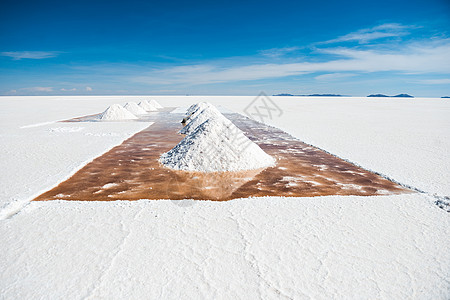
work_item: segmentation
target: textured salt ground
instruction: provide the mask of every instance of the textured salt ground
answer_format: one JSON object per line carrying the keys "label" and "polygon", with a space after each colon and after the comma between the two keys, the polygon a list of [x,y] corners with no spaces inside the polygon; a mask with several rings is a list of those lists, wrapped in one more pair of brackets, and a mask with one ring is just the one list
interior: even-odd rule
{"label": "textured salt ground", "polygon": [[[174,205],[185,201],[126,201],[92,202],[62,201],[32,202],[12,218],[0,221],[1,250],[0,299],[72,299],[219,298],[247,299],[252,298],[278,299],[284,297],[293,299],[449,299],[450,258],[449,247],[450,226],[448,214],[432,205],[433,198],[425,193],[373,197],[339,196],[304,198],[280,198],[274,197],[217,202],[207,201],[190,201],[195,204],[187,208]],[[448,105],[435,106],[439,99],[413,99],[409,105],[399,99],[366,105],[366,99],[308,99],[273,97],[285,104],[283,119],[274,120],[274,125],[325,149],[403,182],[433,193],[448,195],[446,146]],[[68,150],[74,168],[92,159],[95,152],[81,153],[77,147],[53,149],[62,144],[73,144],[69,134],[52,144],[38,135],[38,128],[45,132],[54,125],[21,130],[18,126],[98,112],[111,103],[123,102],[123,97],[115,97],[108,102],[100,97],[80,97],[76,102],[63,97],[56,102],[54,97],[9,97],[4,103],[2,130],[3,144],[3,200],[8,201],[10,197],[25,198],[17,189],[35,191],[51,186],[71,170],[67,156],[54,157]],[[65,123],[57,126],[84,126],[84,132],[129,134],[144,129],[143,123],[106,122],[102,124]],[[216,103],[229,104],[232,109],[240,111],[239,103],[247,104],[251,97],[211,97]],[[172,106],[199,101],[192,97],[168,98]],[[124,140],[117,138],[96,152],[101,153]],[[58,173],[51,167],[52,163],[64,166],[67,171]],[[51,177],[53,181],[46,184],[33,178]],[[89,144],[89,148],[104,141]],[[412,109],[416,117],[409,117]],[[23,107],[30,108],[28,115]]]}
{"label": "textured salt ground", "polygon": [[119,200],[164,199],[228,200],[238,198],[262,196],[278,196],[301,197],[333,195],[380,195],[406,193],[410,191],[382,177],[340,159],[321,150],[301,142],[283,131],[254,121],[239,114],[225,114],[229,119],[265,151],[277,159],[277,166],[264,169],[241,172],[202,173],[171,170],[161,165],[158,161],[161,154],[169,150],[184,137],[176,133],[183,127],[180,123],[182,114],[169,113],[170,109],[143,117],[138,121],[150,121],[155,123],[93,161],[80,170],[70,178],[49,191],[45,192],[33,200],[59,200],[104,201]]}

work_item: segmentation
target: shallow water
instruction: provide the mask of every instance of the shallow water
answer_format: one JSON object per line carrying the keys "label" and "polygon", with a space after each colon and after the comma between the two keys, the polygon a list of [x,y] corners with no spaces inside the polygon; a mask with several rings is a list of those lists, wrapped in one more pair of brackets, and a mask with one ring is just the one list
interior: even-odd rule
{"label": "shallow water", "polygon": [[[378,175],[363,169],[316,148],[306,144],[276,128],[267,126],[238,114],[224,114],[239,128],[265,151],[277,159],[276,166],[264,169],[240,172],[220,172],[210,173],[179,171],[169,169],[161,165],[158,161],[160,155],[174,147],[184,137],[177,133],[182,127],[182,114],[171,114],[169,109],[160,112],[150,113],[138,119],[155,123],[133,136],[85,166],[70,178],[34,199],[39,201],[52,200],[102,201],[121,200],[162,199],[231,200],[229,199],[265,196],[281,196],[298,197],[332,195],[379,195],[405,193],[410,191]],[[73,119],[68,121],[82,122],[90,120],[92,116]]]}

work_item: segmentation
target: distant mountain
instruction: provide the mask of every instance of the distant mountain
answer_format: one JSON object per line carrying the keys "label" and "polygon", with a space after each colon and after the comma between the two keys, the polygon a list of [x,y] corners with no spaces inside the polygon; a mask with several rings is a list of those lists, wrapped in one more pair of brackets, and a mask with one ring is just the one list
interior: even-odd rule
{"label": "distant mountain", "polygon": [[372,94],[367,96],[368,97],[400,97],[409,98],[413,98],[415,97],[408,94],[399,94],[394,96],[390,96],[382,94]]}
{"label": "distant mountain", "polygon": [[372,94],[370,95],[366,96],[368,97],[390,97],[390,96],[382,94]]}
{"label": "distant mountain", "polygon": [[282,94],[277,94],[272,96],[294,96],[311,97],[341,97],[344,95],[334,94],[318,94],[300,95],[296,95],[285,93],[280,93]]}
{"label": "distant mountain", "polygon": [[310,94],[312,95],[308,95],[306,96],[317,97],[342,97],[342,95],[336,94]]}
{"label": "distant mountain", "polygon": [[408,94],[399,94],[391,97],[398,97],[409,98],[413,98],[415,97]]}

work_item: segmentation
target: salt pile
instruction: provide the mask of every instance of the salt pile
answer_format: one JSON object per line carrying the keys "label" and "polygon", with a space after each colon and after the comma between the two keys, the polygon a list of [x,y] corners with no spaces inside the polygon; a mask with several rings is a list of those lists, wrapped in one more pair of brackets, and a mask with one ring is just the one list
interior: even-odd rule
{"label": "salt pile", "polygon": [[219,113],[221,115],[210,115],[208,119],[199,125],[178,144],[168,152],[161,155],[160,162],[170,168],[178,170],[209,172],[238,171],[257,169],[273,166],[275,162],[274,158],[265,153],[261,148],[246,137],[241,130],[236,127],[232,122]]}
{"label": "salt pile", "polygon": [[189,107],[185,115],[187,117],[183,118],[182,123],[188,124],[188,123],[200,114],[201,114],[201,112],[207,108],[209,108],[217,110],[217,108],[211,104],[207,102],[199,102],[201,103],[194,104]]}
{"label": "salt pile", "polygon": [[189,107],[186,113],[187,116],[191,115],[193,113],[199,109],[203,109],[207,107],[212,107],[213,105],[211,103],[207,102],[201,102],[194,104]]}
{"label": "salt pile", "polygon": [[194,104],[189,107],[186,113],[186,116],[189,117],[196,113],[198,113],[207,108],[216,108],[211,103],[207,102],[201,102]]}
{"label": "salt pile", "polygon": [[157,109],[161,109],[164,107],[157,102],[158,101],[151,99],[153,100],[147,101],[149,100],[146,100],[149,104],[153,106]]}
{"label": "salt pile", "polygon": [[129,111],[125,109],[125,108],[118,104],[114,104],[110,106],[109,106],[104,112],[99,115],[98,119],[103,120],[109,120],[111,121],[118,120],[137,119],[137,117]]}
{"label": "salt pile", "polygon": [[221,118],[227,120],[215,107],[211,105],[203,109],[198,109],[196,112],[189,116],[189,118],[185,121],[186,125],[179,132],[179,133],[184,134],[188,134],[192,132],[200,125],[207,120],[212,118],[216,119]]}
{"label": "salt pile", "polygon": [[124,107],[126,109],[130,112],[136,115],[140,115],[148,113],[136,103],[134,102],[129,102],[125,104]]}
{"label": "salt pile", "polygon": [[143,100],[145,101],[142,101],[138,104],[139,106],[140,107],[146,111],[157,111],[157,108],[153,105],[149,103],[150,102]]}

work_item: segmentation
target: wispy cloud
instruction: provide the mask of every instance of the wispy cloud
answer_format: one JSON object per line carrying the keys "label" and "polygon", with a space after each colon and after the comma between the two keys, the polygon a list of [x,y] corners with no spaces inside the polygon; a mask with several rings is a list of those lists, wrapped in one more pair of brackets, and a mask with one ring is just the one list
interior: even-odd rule
{"label": "wispy cloud", "polygon": [[[76,92],[70,87],[77,86],[76,93],[83,94],[92,94],[93,88],[85,85],[91,82],[106,83],[117,86],[118,91],[125,84],[136,89],[158,91],[217,91],[217,84],[225,84],[225,88],[232,87],[234,92],[240,86],[250,87],[259,84],[269,86],[283,84],[287,87],[297,85],[300,79],[308,78],[310,85],[338,85],[347,81],[346,78],[354,76],[360,82],[364,76],[373,82],[373,78],[380,77],[387,81],[389,77],[415,76],[415,84],[449,84],[450,79],[438,79],[443,77],[450,78],[450,39],[441,38],[407,41],[386,39],[381,41],[382,37],[406,35],[413,26],[390,23],[356,31],[329,41],[313,44],[312,48],[304,47],[293,47],[275,48],[258,51],[253,55],[221,58],[213,60],[183,61],[169,63],[165,62],[119,63],[107,63],[69,66],[77,79],[70,82],[71,77],[63,82],[44,81],[35,83],[35,85],[51,85],[55,88],[49,87],[16,88],[16,94],[55,94],[63,92]],[[360,44],[351,43],[335,45],[339,41],[356,41]],[[29,55],[17,55],[17,59],[30,58]],[[378,39],[377,43],[363,44],[366,42]],[[422,75],[426,76],[424,80],[418,81]],[[119,92],[111,88],[109,91]],[[410,77],[408,82],[412,82]]]}
{"label": "wispy cloud", "polygon": [[296,51],[300,49],[300,47],[285,47],[281,48],[274,48],[262,50],[259,53],[264,56],[271,57],[279,57]]}
{"label": "wispy cloud", "polygon": [[53,87],[30,87],[26,88],[22,88],[18,90],[20,91],[29,92],[52,92],[54,91]]}
{"label": "wispy cloud", "polygon": [[319,44],[327,44],[334,43],[355,41],[361,44],[367,43],[371,41],[383,38],[394,37],[398,37],[408,35],[410,29],[416,28],[415,26],[411,26],[403,25],[395,23],[387,23],[370,28],[362,29],[339,37],[335,39],[330,40],[318,43]]}
{"label": "wispy cloud", "polygon": [[358,74],[350,73],[329,73],[331,74],[326,74],[320,75],[315,77],[316,80],[322,81],[326,81],[337,80],[350,77],[356,76]]}
{"label": "wispy cloud", "polygon": [[438,84],[450,84],[450,78],[447,78],[443,79],[429,79],[421,80],[417,83],[426,84],[433,84],[431,85]]}
{"label": "wispy cloud", "polygon": [[34,87],[29,87],[14,89],[5,92],[6,95],[40,95],[54,92],[54,88],[52,87],[43,87],[38,86]]}
{"label": "wispy cloud", "polygon": [[157,70],[149,73],[143,76],[135,77],[134,80],[141,82],[145,82],[163,84],[202,84],[237,81],[256,80],[270,78],[284,77],[306,73],[288,65],[282,65],[285,67],[280,67],[280,64],[256,64],[254,65],[227,67],[223,67],[212,65],[199,65],[175,67]]}
{"label": "wispy cloud", "polygon": [[27,87],[19,88],[7,91],[5,94],[10,95],[36,95],[49,94],[56,95],[61,94],[63,95],[68,93],[73,94],[87,94],[87,92],[92,92],[93,90],[90,86],[74,88],[49,87],[47,86],[35,86],[33,87]]}
{"label": "wispy cloud", "polygon": [[43,59],[55,57],[61,53],[57,51],[11,51],[9,52],[1,52],[0,55],[8,57],[10,57],[14,60],[29,59]]}
{"label": "wispy cloud", "polygon": [[433,72],[446,74],[450,73],[450,39],[409,44],[390,50],[382,50],[347,48],[342,47],[317,50],[322,53],[339,57],[320,62],[274,63],[222,66],[220,61],[197,65],[165,68],[148,72],[142,76],[134,77],[133,80],[153,84],[184,84],[193,85],[211,83],[278,78],[309,73],[322,72],[338,73],[349,72],[359,72],[363,73],[380,72],[421,73]]}

